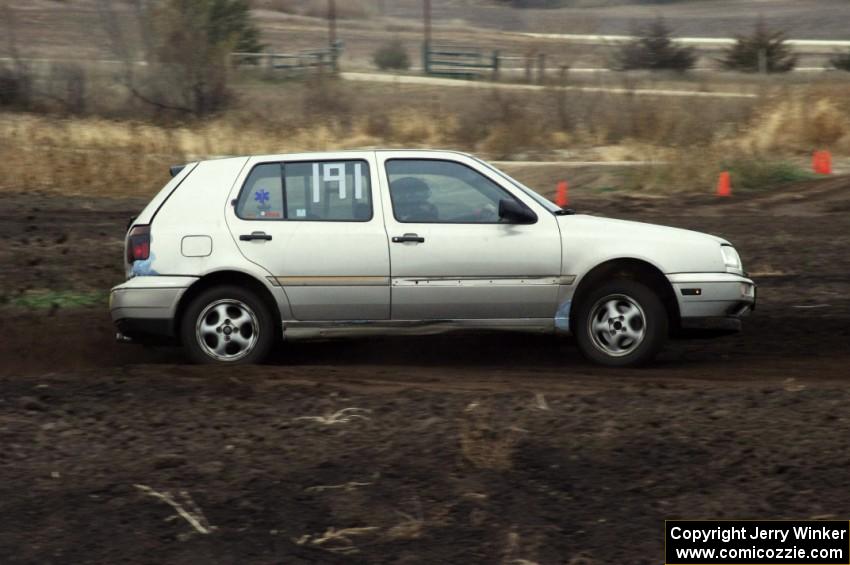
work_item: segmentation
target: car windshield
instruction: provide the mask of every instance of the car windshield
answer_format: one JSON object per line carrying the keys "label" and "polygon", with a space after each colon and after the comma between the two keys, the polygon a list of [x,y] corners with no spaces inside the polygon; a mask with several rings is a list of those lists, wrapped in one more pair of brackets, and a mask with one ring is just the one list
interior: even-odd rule
{"label": "car windshield", "polygon": [[490,164],[476,157],[472,157],[478,162],[497,174],[522,191],[552,213],[557,213],[562,211],[562,208],[561,208],[532,189],[526,186]]}

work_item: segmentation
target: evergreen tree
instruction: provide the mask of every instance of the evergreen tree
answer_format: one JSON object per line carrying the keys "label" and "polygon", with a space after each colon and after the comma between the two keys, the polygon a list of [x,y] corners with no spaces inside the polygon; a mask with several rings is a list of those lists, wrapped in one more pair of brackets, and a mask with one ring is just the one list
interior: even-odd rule
{"label": "evergreen tree", "polygon": [[777,73],[788,72],[794,69],[798,59],[788,44],[785,32],[781,30],[770,30],[763,19],[759,19],[749,36],[738,36],[735,44],[728,49],[720,62],[725,69],[746,72],[760,72]]}
{"label": "evergreen tree", "polygon": [[850,72],[850,52],[845,53],[840,53],[833,56],[830,61],[832,67],[836,69]]}
{"label": "evergreen tree", "polygon": [[671,70],[681,72],[687,71],[693,67],[696,61],[696,55],[693,48],[678,45],[672,37],[672,31],[667,25],[663,18],[659,18],[635,32],[636,38],[620,47],[613,60],[613,67],[619,70],[634,70],[638,69],[657,70]]}

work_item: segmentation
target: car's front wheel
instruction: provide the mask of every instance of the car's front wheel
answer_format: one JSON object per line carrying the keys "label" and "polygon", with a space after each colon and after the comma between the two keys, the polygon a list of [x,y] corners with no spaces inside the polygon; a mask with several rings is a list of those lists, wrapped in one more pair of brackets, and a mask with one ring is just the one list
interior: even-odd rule
{"label": "car's front wheel", "polygon": [[633,280],[617,280],[605,284],[586,295],[579,305],[573,328],[579,349],[589,359],[604,365],[616,367],[639,366],[653,360],[666,342],[669,323],[666,309],[656,293],[645,285]]}
{"label": "car's front wheel", "polygon": [[187,354],[192,361],[198,363],[246,364],[262,362],[272,347],[275,333],[272,317],[262,300],[255,293],[240,287],[227,285],[208,289],[194,298],[185,310],[181,324],[181,339]]}

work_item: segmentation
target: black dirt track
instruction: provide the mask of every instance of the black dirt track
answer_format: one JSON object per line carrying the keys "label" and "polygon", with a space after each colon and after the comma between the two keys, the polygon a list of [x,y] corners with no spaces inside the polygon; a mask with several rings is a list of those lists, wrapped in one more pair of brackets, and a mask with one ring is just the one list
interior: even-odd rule
{"label": "black dirt track", "polygon": [[[654,366],[639,370],[604,370],[582,360],[571,341],[542,336],[496,334],[332,341],[283,345],[267,365],[229,369],[185,366],[178,350],[116,345],[106,307],[25,309],[8,304],[27,289],[103,290],[120,281],[121,236],[125,222],[144,202],[47,197],[0,197],[0,283],[8,305],[2,307],[0,359],[0,563],[661,563],[663,519],[848,517],[850,505],[850,298],[850,181],[836,178],[758,195],[737,195],[730,201],[691,196],[629,199],[578,194],[577,206],[590,212],[708,231],[732,240],[759,285],[759,307],[741,335],[717,340],[672,343]],[[199,519],[202,533],[144,487],[166,494]]]}

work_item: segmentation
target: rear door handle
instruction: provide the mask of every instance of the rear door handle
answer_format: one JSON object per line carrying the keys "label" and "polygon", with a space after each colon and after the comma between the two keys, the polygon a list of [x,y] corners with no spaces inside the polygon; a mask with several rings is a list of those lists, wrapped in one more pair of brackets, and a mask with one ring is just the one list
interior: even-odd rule
{"label": "rear door handle", "polygon": [[256,231],[249,234],[243,234],[238,237],[242,241],[250,241],[255,240],[270,241],[272,240],[272,236],[261,231]]}
{"label": "rear door handle", "polygon": [[424,243],[426,238],[421,237],[414,233],[408,233],[401,236],[396,236],[392,237],[392,243],[408,243],[406,242]]}

